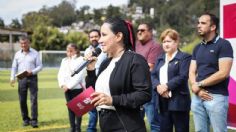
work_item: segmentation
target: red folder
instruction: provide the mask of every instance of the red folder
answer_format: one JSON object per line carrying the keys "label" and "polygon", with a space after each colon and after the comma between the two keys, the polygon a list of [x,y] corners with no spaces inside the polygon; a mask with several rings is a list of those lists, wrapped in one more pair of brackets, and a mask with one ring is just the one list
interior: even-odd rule
{"label": "red folder", "polygon": [[88,112],[89,111],[95,108],[90,102],[91,102],[92,98],[90,96],[94,91],[93,87],[91,85],[90,87],[86,89],[81,93],[74,98],[69,102],[67,104],[68,108],[73,111],[76,115],[80,117],[81,116]]}

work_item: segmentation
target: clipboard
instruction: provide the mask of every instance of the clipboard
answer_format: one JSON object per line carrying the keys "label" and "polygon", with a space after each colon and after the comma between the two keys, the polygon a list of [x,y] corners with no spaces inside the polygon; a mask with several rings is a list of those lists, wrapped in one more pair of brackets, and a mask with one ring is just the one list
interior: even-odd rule
{"label": "clipboard", "polygon": [[19,73],[15,76],[20,80],[24,78],[28,75],[28,72],[26,71],[24,71]]}
{"label": "clipboard", "polygon": [[94,89],[91,85],[90,87],[86,89],[81,93],[75,97],[70,101],[66,104],[69,109],[73,111],[76,115],[76,116],[80,117],[90,111],[95,108],[94,105],[93,105],[90,103],[92,99],[90,96],[94,91]]}

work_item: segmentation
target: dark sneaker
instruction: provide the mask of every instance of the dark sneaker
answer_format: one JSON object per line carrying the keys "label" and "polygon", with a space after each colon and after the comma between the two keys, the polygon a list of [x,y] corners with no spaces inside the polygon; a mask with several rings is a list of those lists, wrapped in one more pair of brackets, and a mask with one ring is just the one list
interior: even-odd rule
{"label": "dark sneaker", "polygon": [[38,128],[38,122],[34,120],[31,121],[31,126],[34,128]]}
{"label": "dark sneaker", "polygon": [[28,120],[26,120],[23,122],[23,126],[27,126],[30,125],[30,121]]}

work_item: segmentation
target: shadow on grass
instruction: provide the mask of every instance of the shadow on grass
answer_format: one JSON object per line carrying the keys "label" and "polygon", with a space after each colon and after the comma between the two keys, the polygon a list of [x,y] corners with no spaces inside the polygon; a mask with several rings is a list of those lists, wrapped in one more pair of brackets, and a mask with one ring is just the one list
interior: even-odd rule
{"label": "shadow on grass", "polygon": [[[40,132],[68,132],[69,130],[69,128],[51,128],[53,129],[41,130],[35,130],[33,131]],[[25,131],[28,132],[34,132],[32,131]]]}
{"label": "shadow on grass", "polygon": [[68,120],[64,119],[57,119],[59,120],[55,120],[45,121],[39,122],[39,127],[37,128],[33,128],[30,126],[25,127],[17,130],[12,131],[15,132],[65,132],[69,130],[69,127],[68,122],[65,122]]}
{"label": "shadow on grass", "polygon": [[[31,128],[30,126],[23,129],[13,131],[16,132],[20,132],[18,131],[23,132],[68,132],[70,128],[69,129],[69,124],[67,119],[60,119],[58,120],[54,120],[39,122],[39,127],[37,128]],[[86,125],[82,123],[81,126],[81,130],[82,132],[86,132],[87,125]],[[86,119],[85,121],[87,121]],[[99,132],[99,130],[97,131]]]}
{"label": "shadow on grass", "polygon": [[66,118],[62,119],[58,119],[54,120],[56,119],[52,120],[44,121],[40,121],[39,124],[41,126],[45,126],[43,127],[47,126],[56,125],[56,126],[58,125],[67,124],[68,123],[68,119]]}
{"label": "shadow on grass", "polygon": [[[41,78],[37,79],[40,80],[37,82],[42,83],[51,82],[55,82],[56,81],[57,83],[57,77],[52,77],[54,78],[51,77],[47,77],[49,78]],[[9,75],[8,77],[0,78],[0,83],[7,83],[11,80],[9,79],[10,77]]]}
{"label": "shadow on grass", "polygon": [[[58,88],[39,88],[38,94],[38,98],[39,100],[56,99],[60,99],[64,98],[64,94],[63,91]],[[12,89],[6,90],[7,89],[3,90],[0,90],[0,100],[1,102],[10,101],[16,101],[20,100],[18,98],[18,90],[16,89]],[[29,96],[29,93],[28,94]],[[29,100],[29,97],[28,98]]]}

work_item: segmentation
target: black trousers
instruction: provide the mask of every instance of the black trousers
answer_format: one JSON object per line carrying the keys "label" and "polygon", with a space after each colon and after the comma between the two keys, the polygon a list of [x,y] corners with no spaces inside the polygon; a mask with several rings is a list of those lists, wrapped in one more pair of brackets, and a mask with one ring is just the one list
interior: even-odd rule
{"label": "black trousers", "polygon": [[101,132],[124,132],[126,131],[124,127],[124,124],[121,123],[123,123],[114,110],[103,109],[98,112],[99,114],[99,122],[101,130]]}
{"label": "black trousers", "polygon": [[33,120],[37,121],[38,117],[38,104],[37,100],[38,96],[38,82],[37,75],[33,75],[33,76],[22,78],[24,79],[18,80],[18,92],[20,104],[21,114],[24,121],[28,120],[29,122],[30,118],[28,114],[27,99],[27,93],[29,88],[30,93],[31,111],[31,116],[32,120]]}
{"label": "black trousers", "polygon": [[[68,108],[69,121],[70,121],[71,132],[81,132],[81,125],[82,117],[76,117],[75,113]],[[82,89],[72,89],[74,90],[69,90],[66,92],[65,93],[65,97],[67,102],[69,102],[71,100],[83,91]]]}
{"label": "black trousers", "polygon": [[166,112],[161,112],[161,118],[160,123],[161,121],[160,128],[160,132],[173,132],[173,125],[175,128],[175,132],[189,132],[189,111],[164,111]]}

